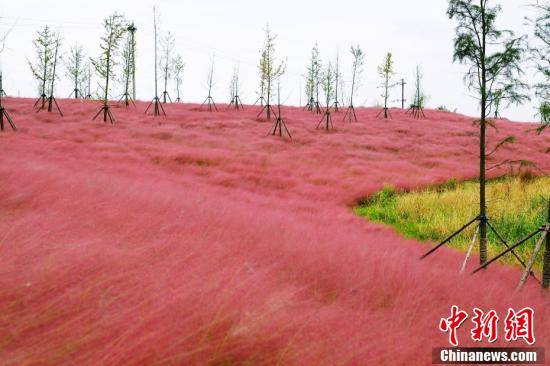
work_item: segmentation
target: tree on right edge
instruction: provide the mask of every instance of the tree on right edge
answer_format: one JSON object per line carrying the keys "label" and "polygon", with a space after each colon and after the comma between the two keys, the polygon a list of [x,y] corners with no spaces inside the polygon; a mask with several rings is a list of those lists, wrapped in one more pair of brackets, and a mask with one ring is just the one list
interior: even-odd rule
{"label": "tree on right edge", "polygon": [[[479,247],[480,263],[484,264],[487,260],[486,168],[486,160],[494,150],[487,154],[486,147],[486,130],[488,123],[494,123],[487,118],[498,101],[505,100],[507,104],[520,104],[529,98],[524,93],[526,86],[520,79],[522,73],[520,65],[525,51],[524,37],[515,37],[513,31],[497,29],[496,20],[502,8],[498,5],[490,5],[491,0],[450,0],[447,12],[449,18],[457,21],[456,34],[454,45],[454,60],[469,66],[468,70],[464,78],[468,88],[476,94],[480,108],[479,129],[480,127],[479,162],[480,166],[479,179],[480,183],[479,196]],[[511,139],[508,138],[496,144],[496,149]]]}
{"label": "tree on right edge", "polygon": [[534,86],[536,95],[540,102],[538,109],[538,114],[542,123],[539,128],[539,132],[541,132],[550,125],[550,2],[547,1],[540,4],[533,5],[537,11],[537,16],[533,22],[534,28],[534,33],[536,42],[535,47],[531,48],[532,59],[535,61],[538,74],[542,76],[542,80]]}

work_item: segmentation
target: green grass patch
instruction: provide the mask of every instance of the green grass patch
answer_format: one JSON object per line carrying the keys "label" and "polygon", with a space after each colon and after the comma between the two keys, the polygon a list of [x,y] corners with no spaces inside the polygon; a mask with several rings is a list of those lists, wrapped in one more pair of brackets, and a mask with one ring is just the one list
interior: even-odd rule
{"label": "green grass patch", "polygon": [[[442,185],[413,192],[397,192],[394,187],[388,185],[373,196],[362,202],[356,209],[357,214],[373,221],[390,225],[407,237],[421,241],[440,241],[476,216],[479,211],[479,183],[474,181],[460,183],[452,179]],[[488,216],[492,224],[509,243],[514,243],[547,221],[548,209],[548,201],[550,197],[550,177],[503,177],[487,183],[487,196]],[[449,245],[465,252],[475,232],[475,226],[472,227],[454,239]],[[488,250],[491,257],[502,251],[504,247],[489,229],[488,236]],[[533,251],[536,241],[533,239],[515,251],[527,261]],[[506,255],[505,262],[517,264],[516,259],[511,255]],[[540,270],[542,266],[542,255],[535,264],[535,269]]]}

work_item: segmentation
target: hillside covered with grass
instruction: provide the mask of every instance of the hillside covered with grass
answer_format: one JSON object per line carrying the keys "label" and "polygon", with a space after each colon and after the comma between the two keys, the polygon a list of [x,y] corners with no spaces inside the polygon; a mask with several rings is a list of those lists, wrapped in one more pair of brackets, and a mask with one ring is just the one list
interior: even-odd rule
{"label": "hillside covered with grass", "polygon": [[[244,112],[218,105],[220,112],[201,111],[198,105],[166,104],[167,118],[144,115],[148,103],[138,102],[136,108],[113,107],[115,125],[91,120],[102,104],[92,101],[58,100],[65,116],[33,110],[34,99],[6,98],[5,103],[19,130],[0,133],[0,332],[0,364],[23,365],[425,365],[431,359],[432,347],[448,344],[448,335],[439,331],[438,323],[454,303],[462,309],[483,308],[505,314],[508,308],[534,307],[537,315],[535,326],[538,347],[550,348],[550,306],[538,283],[529,280],[520,294],[512,293],[520,274],[517,268],[500,263],[475,276],[458,275],[463,254],[446,247],[425,261],[417,260],[428,246],[406,238],[391,228],[360,218],[350,208],[362,197],[372,196],[389,183],[398,191],[412,191],[446,182],[451,178],[463,181],[477,177],[478,129],[467,116],[426,109],[427,119],[417,120],[394,108],[391,121],[378,119],[379,108],[357,108],[358,123],[343,122],[343,113],[334,114],[334,130],[329,133],[315,129],[322,116],[283,105],[283,115],[293,140],[266,135],[275,122],[257,118],[260,107],[245,106]],[[534,125],[501,121],[489,134],[492,142],[514,134],[517,142],[495,153],[494,160],[530,159],[543,170],[550,171],[549,134],[535,135]],[[491,179],[506,172],[505,167],[491,171]],[[463,336],[461,346],[479,345]],[[494,346],[511,346],[501,339]]]}

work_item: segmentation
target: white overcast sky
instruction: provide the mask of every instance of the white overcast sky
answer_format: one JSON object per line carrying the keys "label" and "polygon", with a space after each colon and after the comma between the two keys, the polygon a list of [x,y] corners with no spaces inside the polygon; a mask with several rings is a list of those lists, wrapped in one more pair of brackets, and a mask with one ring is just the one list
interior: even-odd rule
{"label": "white overcast sky", "polygon": [[[412,99],[412,86],[415,67],[419,63],[425,72],[424,85],[431,107],[445,105],[462,113],[473,115],[477,112],[476,101],[470,97],[462,81],[464,67],[452,62],[452,42],[454,35],[454,23],[446,17],[447,0],[376,0],[301,1],[281,0],[268,2],[256,0],[159,0],[155,1],[105,0],[86,1],[66,0],[0,0],[0,32],[5,31],[16,21],[1,59],[4,76],[4,88],[10,95],[35,96],[37,89],[25,59],[34,57],[32,42],[36,32],[46,24],[61,32],[65,51],[76,42],[82,44],[89,55],[95,58],[98,54],[102,20],[116,9],[135,22],[138,29],[138,72],[137,89],[138,99],[150,99],[153,95],[153,52],[152,9],[155,4],[161,13],[161,32],[173,32],[176,38],[176,49],[184,58],[186,65],[183,93],[184,101],[201,102],[207,96],[206,79],[211,56],[215,53],[216,65],[214,99],[219,102],[227,102],[232,69],[236,63],[240,63],[243,101],[250,103],[255,101],[258,81],[257,65],[264,36],[263,30],[268,21],[277,37],[277,56],[288,61],[288,72],[282,80],[282,95],[287,104],[298,104],[306,66],[314,43],[318,41],[323,61],[334,60],[337,52],[341,55],[341,65],[345,80],[350,78],[349,46],[358,43],[366,53],[364,81],[355,101],[371,106],[380,101],[379,79],[376,70],[386,52],[391,51],[395,59],[396,79],[405,78],[409,83],[406,93],[408,99]],[[504,12],[499,23],[520,33],[527,33],[532,30],[525,25],[524,17],[532,14],[527,4],[529,0],[501,0]],[[512,107],[502,112],[505,117],[520,121],[534,120],[535,102],[519,107]],[[72,86],[64,79],[56,88],[58,97],[68,96]],[[395,101],[401,96],[397,87],[391,96]],[[532,74],[526,65],[527,81]]]}

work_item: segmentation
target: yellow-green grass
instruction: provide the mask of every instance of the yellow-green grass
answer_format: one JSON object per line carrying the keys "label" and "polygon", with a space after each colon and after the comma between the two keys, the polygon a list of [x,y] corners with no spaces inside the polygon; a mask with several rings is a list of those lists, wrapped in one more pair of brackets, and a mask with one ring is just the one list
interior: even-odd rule
{"label": "yellow-green grass", "polygon": [[[423,241],[441,241],[479,214],[479,183],[474,181],[460,183],[451,179],[446,184],[415,192],[399,193],[391,186],[387,186],[372,197],[364,201],[356,209],[356,213],[373,221],[388,224],[407,237]],[[489,182],[487,186],[487,206],[488,216],[492,224],[508,243],[514,243],[546,222],[548,213],[548,201],[550,197],[550,177],[525,177],[503,177]],[[475,225],[451,241],[450,246],[466,252],[474,234]],[[489,230],[488,235],[488,249],[490,258],[505,249],[496,236]],[[534,249],[536,240],[532,239],[515,251],[527,262]],[[508,263],[517,264],[517,260],[509,253],[503,260]],[[539,255],[535,264],[535,269],[540,270],[542,266],[542,255]]]}

